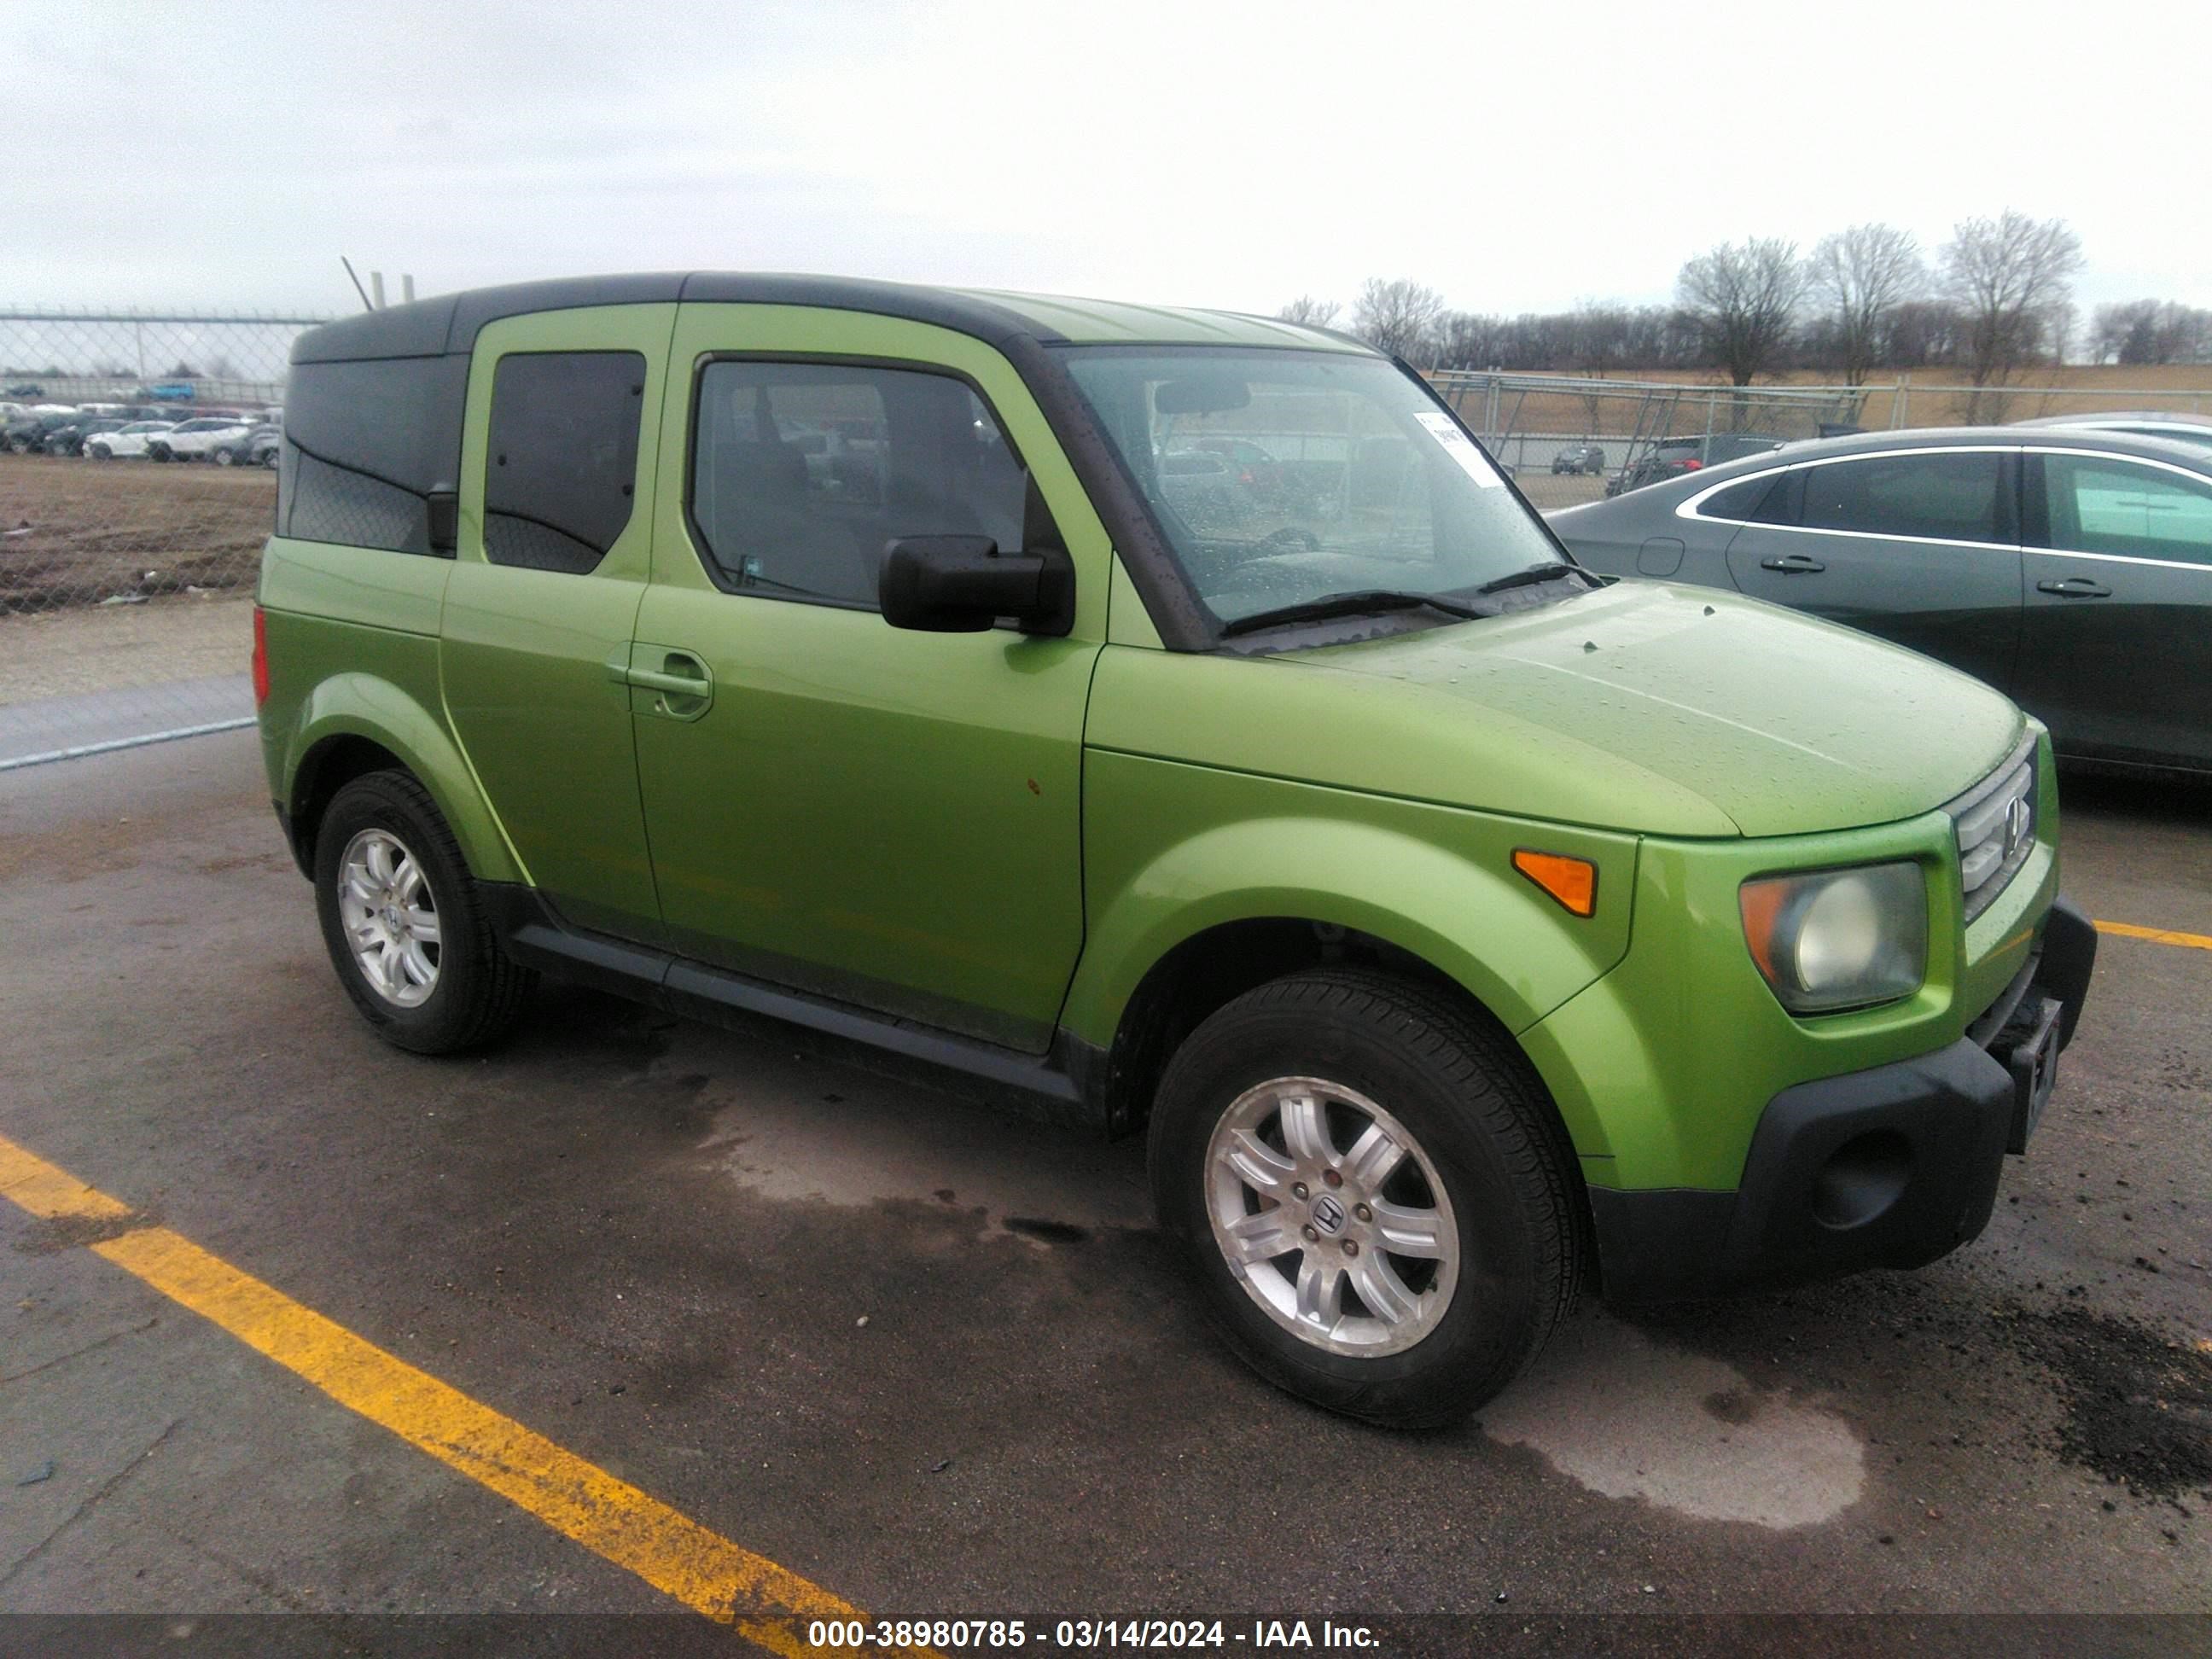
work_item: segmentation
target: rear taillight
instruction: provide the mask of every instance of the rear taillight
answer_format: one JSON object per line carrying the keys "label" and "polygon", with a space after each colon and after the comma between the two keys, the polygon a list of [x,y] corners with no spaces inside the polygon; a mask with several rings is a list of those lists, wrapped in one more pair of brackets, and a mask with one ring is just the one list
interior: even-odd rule
{"label": "rear taillight", "polygon": [[264,612],[256,605],[252,613],[252,643],[251,665],[253,694],[257,709],[264,705],[270,694],[270,686]]}
{"label": "rear taillight", "polygon": [[1680,464],[1681,469],[1686,471],[1701,470],[1705,464],[1702,460],[1693,458],[1684,459]]}

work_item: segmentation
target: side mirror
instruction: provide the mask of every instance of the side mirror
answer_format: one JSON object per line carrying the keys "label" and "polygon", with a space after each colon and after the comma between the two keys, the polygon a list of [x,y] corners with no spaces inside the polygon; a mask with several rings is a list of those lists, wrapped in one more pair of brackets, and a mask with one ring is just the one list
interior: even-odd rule
{"label": "side mirror", "polygon": [[1001,554],[992,538],[975,535],[936,535],[903,538],[888,543],[879,579],[878,597],[882,616],[891,626],[920,631],[970,632],[988,630],[1001,617],[1015,618],[1027,633],[1065,634],[1073,621],[1073,569],[1066,552],[1054,547],[1038,553]]}

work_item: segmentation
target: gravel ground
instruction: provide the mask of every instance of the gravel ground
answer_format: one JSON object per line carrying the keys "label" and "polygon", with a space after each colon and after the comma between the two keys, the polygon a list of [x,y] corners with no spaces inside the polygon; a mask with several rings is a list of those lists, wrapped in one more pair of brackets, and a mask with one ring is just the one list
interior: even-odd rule
{"label": "gravel ground", "polygon": [[234,592],[170,595],[140,604],[68,608],[0,617],[0,706],[105,691],[153,687],[245,672],[251,653],[251,599]]}

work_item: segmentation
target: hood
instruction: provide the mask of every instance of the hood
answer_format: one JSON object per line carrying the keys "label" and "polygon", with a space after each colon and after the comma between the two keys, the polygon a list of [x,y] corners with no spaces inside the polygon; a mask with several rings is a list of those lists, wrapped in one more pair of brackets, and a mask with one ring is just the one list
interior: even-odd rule
{"label": "hood", "polygon": [[1999,693],[1933,660],[1856,632],[1716,590],[1638,581],[1512,614],[1370,641],[1260,657],[1108,651],[1098,664],[1086,738],[1091,744],[1211,766],[1554,822],[1683,837],[1763,836],[1837,830],[1907,818],[1945,803],[1989,774],[2020,740],[2023,716]]}
{"label": "hood", "polygon": [[2007,698],[1976,680],[1913,652],[1792,611],[1707,589],[1640,582],[1614,586],[1572,601],[1490,621],[1302,654],[1301,662],[1332,673],[1379,678],[1401,684],[1430,719],[1449,708],[1518,721],[1698,797],[1746,836],[1761,836],[1845,828],[1908,817],[1948,801],[1987,775],[2019,743],[2023,719]]}

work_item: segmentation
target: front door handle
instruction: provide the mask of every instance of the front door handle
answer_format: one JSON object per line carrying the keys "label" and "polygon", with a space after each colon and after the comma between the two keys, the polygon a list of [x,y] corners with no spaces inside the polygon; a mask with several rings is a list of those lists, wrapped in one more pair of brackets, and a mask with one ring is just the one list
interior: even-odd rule
{"label": "front door handle", "polygon": [[1760,560],[1760,568],[1786,574],[1813,574],[1825,571],[1826,564],[1806,555],[1793,554]]}
{"label": "front door handle", "polygon": [[641,642],[634,645],[627,658],[618,657],[606,665],[611,677],[622,684],[654,694],[639,710],[682,720],[698,720],[712,704],[714,691],[713,675],[702,659],[688,652]]}
{"label": "front door handle", "polygon": [[658,691],[674,696],[704,698],[712,695],[712,682],[702,676],[633,666],[627,672],[626,681],[630,685]]}
{"label": "front door handle", "polygon": [[2100,599],[2111,597],[2111,590],[2087,577],[2075,576],[2059,580],[2049,580],[2038,582],[2037,586],[2039,592],[2065,599]]}

